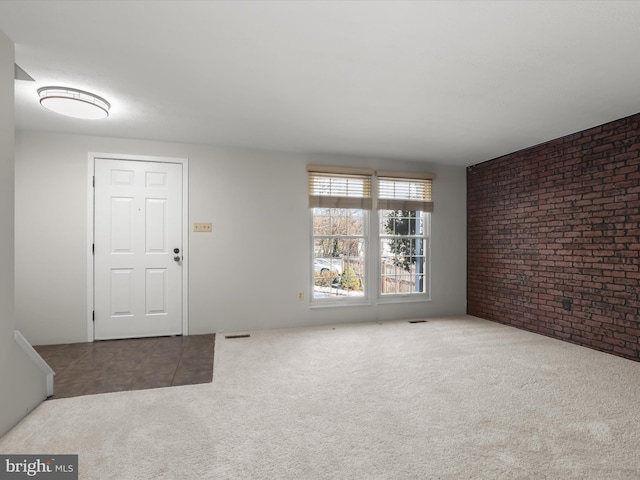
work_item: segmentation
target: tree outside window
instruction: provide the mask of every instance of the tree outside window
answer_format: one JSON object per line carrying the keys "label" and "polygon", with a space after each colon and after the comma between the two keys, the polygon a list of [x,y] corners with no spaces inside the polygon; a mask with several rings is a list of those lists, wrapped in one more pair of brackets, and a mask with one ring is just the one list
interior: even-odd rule
{"label": "tree outside window", "polygon": [[363,296],[365,284],[364,280],[365,262],[365,211],[358,209],[328,208],[313,208],[313,215],[314,281],[314,298]]}
{"label": "tree outside window", "polygon": [[398,210],[379,210],[380,217],[381,285],[381,294],[401,294],[424,293],[426,285],[425,278],[427,255],[425,213],[420,211]]}

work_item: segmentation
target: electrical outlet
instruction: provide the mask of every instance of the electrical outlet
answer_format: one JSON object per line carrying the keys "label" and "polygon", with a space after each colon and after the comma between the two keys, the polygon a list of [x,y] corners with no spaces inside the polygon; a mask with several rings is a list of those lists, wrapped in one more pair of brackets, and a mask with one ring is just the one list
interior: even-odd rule
{"label": "electrical outlet", "polygon": [[211,232],[212,230],[212,223],[208,222],[195,222],[193,225],[193,231],[196,232]]}
{"label": "electrical outlet", "polygon": [[300,301],[304,300],[304,293],[302,292],[298,292],[298,300]]}

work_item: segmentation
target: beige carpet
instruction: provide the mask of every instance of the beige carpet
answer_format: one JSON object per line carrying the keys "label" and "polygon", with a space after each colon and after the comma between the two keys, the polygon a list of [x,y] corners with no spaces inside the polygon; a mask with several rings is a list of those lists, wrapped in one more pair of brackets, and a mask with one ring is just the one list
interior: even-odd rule
{"label": "beige carpet", "polygon": [[431,319],[426,323],[391,322],[255,332],[248,338],[230,339],[217,335],[213,384],[86,396],[45,402],[0,441],[1,453],[79,453],[80,479],[599,479],[640,479],[640,364],[472,317]]}

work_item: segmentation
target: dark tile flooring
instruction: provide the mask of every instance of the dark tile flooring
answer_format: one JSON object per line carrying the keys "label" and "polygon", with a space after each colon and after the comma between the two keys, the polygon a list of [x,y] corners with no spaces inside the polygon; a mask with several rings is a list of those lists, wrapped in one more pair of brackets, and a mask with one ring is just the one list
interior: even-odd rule
{"label": "dark tile flooring", "polygon": [[102,393],[205,383],[212,382],[215,334],[203,335],[114,340],[57,345],[34,346],[36,350],[55,372],[54,383],[54,394],[51,398],[61,398]]}

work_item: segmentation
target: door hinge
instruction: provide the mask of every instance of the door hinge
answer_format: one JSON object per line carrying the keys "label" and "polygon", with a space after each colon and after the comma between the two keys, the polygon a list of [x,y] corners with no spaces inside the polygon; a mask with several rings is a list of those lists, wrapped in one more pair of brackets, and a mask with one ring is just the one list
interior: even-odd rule
{"label": "door hinge", "polygon": [[92,244],[92,254],[95,254],[95,244]]}
{"label": "door hinge", "polygon": [[95,187],[95,176],[93,176],[92,182],[92,186]]}
{"label": "door hinge", "polygon": [[95,322],[95,311],[93,311],[92,314],[92,321]]}

